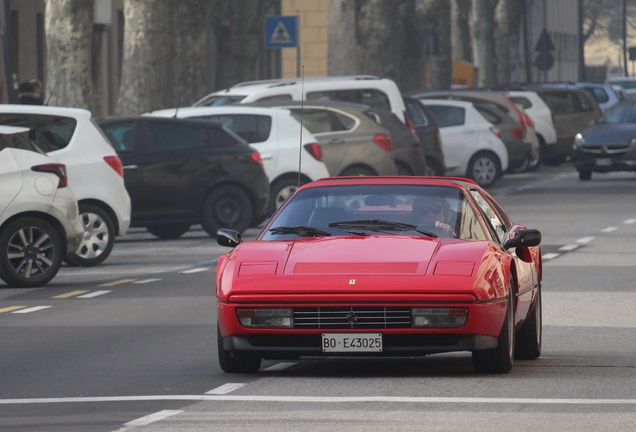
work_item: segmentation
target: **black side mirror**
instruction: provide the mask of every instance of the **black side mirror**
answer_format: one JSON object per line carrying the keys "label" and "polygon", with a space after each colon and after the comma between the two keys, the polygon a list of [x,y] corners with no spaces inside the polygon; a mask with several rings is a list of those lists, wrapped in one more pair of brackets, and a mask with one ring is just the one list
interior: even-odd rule
{"label": "black side mirror", "polygon": [[242,242],[241,235],[239,231],[228,229],[218,229],[216,236],[217,243],[222,246],[231,247],[235,247]]}
{"label": "black side mirror", "polygon": [[516,232],[514,238],[504,241],[503,247],[506,249],[517,247],[525,247],[538,246],[541,241],[541,234],[539,230],[533,229],[528,229],[524,230],[520,230]]}

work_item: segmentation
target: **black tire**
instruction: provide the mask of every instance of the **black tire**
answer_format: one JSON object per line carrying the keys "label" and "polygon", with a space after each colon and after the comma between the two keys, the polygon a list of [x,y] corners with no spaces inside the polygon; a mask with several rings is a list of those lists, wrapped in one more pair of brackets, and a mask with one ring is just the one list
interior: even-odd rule
{"label": "black tire", "polygon": [[515,359],[526,360],[535,360],[541,355],[542,341],[542,313],[541,288],[539,288],[533,309],[530,315],[517,333],[515,339]]}
{"label": "black tire", "polygon": [[514,364],[514,353],[515,349],[514,334],[514,281],[511,276],[510,289],[506,311],[506,315],[498,341],[498,347],[484,350],[477,350],[472,352],[472,360],[475,371],[479,373],[492,373],[501,374],[509,372]]}
{"label": "black tire", "polygon": [[343,170],[340,174],[340,176],[373,176],[377,174],[370,169],[365,167],[359,166],[352,166],[354,167],[349,167]]}
{"label": "black tire", "polygon": [[97,206],[90,204],[79,204],[79,211],[80,220],[85,231],[81,244],[75,252],[64,257],[64,261],[68,264],[72,266],[92,267],[101,264],[110,254],[113,248],[116,236],[114,225],[110,217],[104,210]]}
{"label": "black tire", "polygon": [[183,224],[172,224],[152,225],[146,226],[147,231],[159,238],[164,239],[175,239],[180,237],[190,229],[190,224],[185,223]]}
{"label": "black tire", "polygon": [[[270,187],[270,199],[268,205],[268,216],[272,216],[279,207],[295,192],[298,187],[298,179],[289,177],[276,180]],[[305,182],[301,180],[301,184],[305,184]]]}
{"label": "black tire", "polygon": [[258,371],[261,365],[262,359],[259,357],[238,355],[231,353],[223,348],[222,336],[219,328],[217,324],[217,344],[219,363],[222,370],[227,373],[252,373]]}
{"label": "black tire", "polygon": [[9,286],[21,288],[39,287],[49,282],[59,271],[64,253],[63,243],[57,230],[50,224],[44,220],[36,217],[24,217],[12,221],[4,227],[0,236],[0,276]]}
{"label": "black tire", "polygon": [[528,165],[526,171],[532,172],[537,170],[543,163],[545,155],[545,151],[546,146],[545,141],[541,135],[537,135],[539,142],[539,150],[538,154],[534,157],[531,156],[528,161]]}
{"label": "black tire", "polygon": [[579,176],[579,180],[583,181],[587,181],[591,180],[592,174],[593,173],[589,170],[582,170],[578,172]]}
{"label": "black tire", "polygon": [[501,165],[496,155],[488,152],[479,152],[470,159],[467,169],[467,177],[474,180],[478,184],[483,187],[491,186],[501,175]]}
{"label": "black tire", "polygon": [[410,167],[406,164],[402,162],[397,162],[396,165],[398,171],[398,175],[401,176],[413,176],[414,174]]}
{"label": "black tire", "polygon": [[439,166],[436,162],[429,158],[427,158],[427,166],[425,170],[425,176],[442,176],[443,172]]}
{"label": "black tire", "polygon": [[228,228],[243,232],[249,227],[253,217],[252,205],[248,196],[239,188],[235,186],[221,186],[211,191],[205,199],[202,207],[201,224],[204,230],[212,237],[216,237],[216,232],[222,228]]}

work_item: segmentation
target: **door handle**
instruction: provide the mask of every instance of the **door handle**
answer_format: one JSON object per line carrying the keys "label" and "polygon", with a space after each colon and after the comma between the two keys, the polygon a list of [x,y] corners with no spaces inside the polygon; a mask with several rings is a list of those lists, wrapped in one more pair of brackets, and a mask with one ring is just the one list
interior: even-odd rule
{"label": "door handle", "polygon": [[136,165],[125,165],[127,166],[123,166],[123,168],[124,170],[129,169],[136,169],[139,167]]}
{"label": "door handle", "polygon": [[261,159],[264,160],[269,160],[273,158],[273,155],[270,153],[262,153],[261,155]]}

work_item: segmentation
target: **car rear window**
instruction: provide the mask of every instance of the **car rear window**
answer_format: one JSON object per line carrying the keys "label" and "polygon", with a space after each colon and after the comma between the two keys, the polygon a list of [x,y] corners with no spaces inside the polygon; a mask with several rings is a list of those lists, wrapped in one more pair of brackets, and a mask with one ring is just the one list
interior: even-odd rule
{"label": "car rear window", "polygon": [[540,95],[545,102],[548,106],[554,115],[574,113],[578,111],[577,110],[574,98],[574,94],[569,92],[547,92]]}
{"label": "car rear window", "polygon": [[77,123],[75,119],[67,117],[47,115],[23,114],[0,114],[0,124],[14,126],[26,127],[37,131],[38,145],[44,152],[49,152],[65,148],[70,143],[76,128]]}
{"label": "car rear window", "polygon": [[291,114],[297,121],[301,122],[306,129],[313,134],[347,131],[352,129],[356,125],[356,120],[348,116],[328,110],[320,109],[302,109],[302,120],[301,117],[301,109],[290,109]]}
{"label": "car rear window", "polygon": [[0,150],[7,148],[13,148],[37,152],[38,153],[43,153],[43,151],[34,143],[29,140],[29,132],[21,132],[23,133],[4,134],[0,134]]}
{"label": "car rear window", "polygon": [[609,96],[608,95],[603,88],[599,87],[584,87],[584,91],[585,90],[593,96],[598,103],[603,103],[608,101],[609,100]]}
{"label": "car rear window", "polygon": [[201,147],[203,146],[203,133],[202,128],[188,125],[174,124],[159,122],[150,122],[149,146],[151,150],[161,151]]}
{"label": "car rear window", "polygon": [[490,123],[494,125],[501,123],[502,119],[503,118],[501,118],[490,111],[485,109],[481,107],[475,106],[476,110]]}
{"label": "car rear window", "polygon": [[423,110],[418,103],[410,100],[405,100],[405,105],[410,119],[415,126],[428,126],[428,120]]}
{"label": "car rear window", "polygon": [[134,122],[123,122],[121,123],[100,125],[100,127],[117,153],[128,153],[133,151],[134,137]]}
{"label": "car rear window", "polygon": [[456,107],[439,105],[427,105],[429,109],[432,113],[437,123],[439,128],[462,125],[465,123],[465,109],[460,107]]}
{"label": "car rear window", "polygon": [[520,105],[525,109],[530,108],[533,106],[531,101],[528,99],[524,97],[509,96],[509,99],[513,101],[516,104]]}
{"label": "car rear window", "polygon": [[348,102],[362,104],[375,108],[387,110],[392,110],[388,96],[384,92],[374,89],[350,89],[348,90],[338,90],[311,92],[307,92],[307,100]]}
{"label": "car rear window", "polygon": [[222,115],[203,116],[198,118],[219,122],[245,140],[249,143],[260,143],[268,140],[271,132],[272,120],[270,116],[263,115],[241,114],[224,114]]}

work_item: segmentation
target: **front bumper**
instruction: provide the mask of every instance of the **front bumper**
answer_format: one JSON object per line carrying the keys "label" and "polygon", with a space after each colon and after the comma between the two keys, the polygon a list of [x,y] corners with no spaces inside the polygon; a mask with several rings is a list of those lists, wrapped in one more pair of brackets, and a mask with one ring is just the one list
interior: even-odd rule
{"label": "front bumper", "polygon": [[629,146],[594,146],[584,145],[573,148],[572,155],[572,161],[577,171],[609,172],[616,171],[636,171],[636,149]]}

